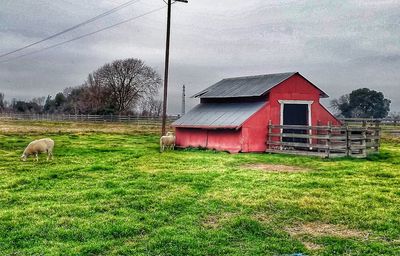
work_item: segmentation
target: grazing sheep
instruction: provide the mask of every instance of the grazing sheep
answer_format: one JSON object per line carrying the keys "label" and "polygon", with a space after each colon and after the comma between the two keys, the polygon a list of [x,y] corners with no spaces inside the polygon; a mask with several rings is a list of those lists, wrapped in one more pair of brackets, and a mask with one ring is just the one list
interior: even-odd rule
{"label": "grazing sheep", "polygon": [[162,136],[160,139],[160,152],[162,152],[167,148],[169,148],[173,150],[175,146],[175,137],[173,132],[168,132],[166,136]]}
{"label": "grazing sheep", "polygon": [[53,154],[54,142],[52,139],[48,138],[44,138],[44,139],[35,140],[30,143],[29,144],[24,151],[21,157],[21,158],[24,162],[31,155],[35,155],[37,161],[39,160],[38,155],[40,153],[47,153],[47,162],[50,158],[52,159],[53,158]]}

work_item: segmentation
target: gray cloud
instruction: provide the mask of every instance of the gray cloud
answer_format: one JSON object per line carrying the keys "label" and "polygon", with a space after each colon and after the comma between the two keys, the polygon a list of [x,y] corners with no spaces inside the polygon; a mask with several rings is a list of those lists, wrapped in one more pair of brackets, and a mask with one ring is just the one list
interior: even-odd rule
{"label": "gray cloud", "polygon": [[[400,65],[400,2],[393,0],[375,1],[371,0],[357,1],[285,0],[281,1],[251,0],[247,1],[231,0],[191,0],[189,4],[175,3],[173,10],[169,112],[176,113],[180,110],[180,92],[182,84],[186,84],[190,95],[225,77],[289,71],[299,71],[324,90],[333,98],[360,87],[367,87],[382,91],[392,100],[392,110],[400,111],[399,69]],[[165,9],[111,30],[41,53],[0,65],[0,89],[10,98],[27,98],[55,93],[68,86],[81,84],[88,74],[106,62],[119,58],[139,57],[163,75],[165,32]],[[112,8],[125,0],[56,0],[52,1],[4,0],[0,3],[0,53],[6,52],[52,34]],[[67,34],[32,50],[89,32],[162,6],[162,0],[141,0],[140,2],[108,17]],[[193,106],[198,100],[188,99],[188,105]]]}

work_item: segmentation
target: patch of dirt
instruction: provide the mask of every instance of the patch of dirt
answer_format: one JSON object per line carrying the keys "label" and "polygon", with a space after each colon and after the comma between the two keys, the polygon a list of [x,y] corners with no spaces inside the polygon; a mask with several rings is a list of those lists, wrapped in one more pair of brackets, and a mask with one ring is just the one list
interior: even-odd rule
{"label": "patch of dirt", "polygon": [[288,228],[285,230],[291,234],[289,235],[295,236],[310,235],[316,237],[331,236],[343,238],[368,238],[369,234],[368,232],[351,229],[347,228],[346,226],[329,224],[316,222],[312,222],[303,224]]}
{"label": "patch of dirt", "polygon": [[322,246],[311,242],[302,242],[303,244],[306,248],[307,249],[311,251],[319,250],[323,248]]}
{"label": "patch of dirt", "polygon": [[254,170],[259,170],[267,172],[280,172],[287,173],[306,172],[310,170],[302,168],[298,167],[285,165],[267,164],[261,163],[256,163],[254,164],[248,164],[241,166],[244,168]]}
{"label": "patch of dirt", "polygon": [[217,216],[207,216],[202,222],[202,226],[206,228],[213,229],[214,229],[218,228],[219,224],[219,220]]}
{"label": "patch of dirt", "polygon": [[204,218],[202,222],[202,226],[209,229],[216,229],[220,226],[222,222],[225,222],[234,216],[235,214],[227,212],[226,212],[219,215],[210,215]]}
{"label": "patch of dirt", "polygon": [[257,213],[253,215],[253,219],[258,221],[262,223],[266,223],[270,222],[271,218],[270,216],[262,213]]}
{"label": "patch of dirt", "polygon": [[315,251],[323,249],[323,246],[310,241],[304,236],[319,237],[330,236],[342,238],[359,238],[368,239],[369,233],[367,232],[353,229],[349,229],[349,228],[343,225],[337,225],[318,222],[311,222],[309,223],[304,223],[291,227],[285,229],[291,236],[295,237],[301,241],[306,248],[311,251]]}

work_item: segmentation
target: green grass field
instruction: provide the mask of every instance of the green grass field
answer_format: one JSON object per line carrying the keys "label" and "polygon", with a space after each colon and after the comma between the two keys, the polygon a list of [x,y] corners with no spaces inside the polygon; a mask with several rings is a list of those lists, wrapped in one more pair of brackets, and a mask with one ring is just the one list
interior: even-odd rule
{"label": "green grass field", "polygon": [[[68,130],[69,124],[31,124],[24,122],[4,122],[0,127],[0,255],[291,255],[298,253],[309,255],[400,255],[400,142],[394,139],[383,143],[381,153],[362,160],[350,159],[329,160],[316,158],[263,154],[236,154],[199,150],[181,150],[159,154],[158,149],[158,136],[150,133],[137,133],[125,134],[111,125],[102,125],[101,129],[82,124],[81,129]],[[46,162],[43,154],[37,164],[31,157],[26,163],[18,159],[28,142],[41,137],[52,137],[56,143],[54,161]],[[39,127],[57,127],[42,131]]]}

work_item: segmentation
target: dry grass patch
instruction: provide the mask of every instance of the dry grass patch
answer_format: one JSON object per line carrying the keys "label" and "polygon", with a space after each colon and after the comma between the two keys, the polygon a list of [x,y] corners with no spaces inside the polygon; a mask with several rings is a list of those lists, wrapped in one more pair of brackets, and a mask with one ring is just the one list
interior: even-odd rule
{"label": "dry grass patch", "polygon": [[265,213],[257,213],[253,215],[252,218],[257,221],[261,223],[269,223],[271,220],[271,216],[269,215],[263,214]]}
{"label": "dry grass patch", "polygon": [[208,229],[216,229],[220,227],[222,223],[227,222],[227,221],[235,216],[236,216],[236,214],[228,212],[227,212],[216,215],[209,215],[204,218],[202,222],[202,226]]}
{"label": "dry grass patch", "polygon": [[316,244],[312,242],[302,242],[306,249],[312,251],[319,250],[323,248],[323,246]]}
{"label": "dry grass patch", "polygon": [[242,166],[243,168],[248,169],[255,170],[259,170],[267,172],[278,172],[289,173],[304,172],[311,171],[307,169],[294,166],[283,165],[269,164],[260,163],[256,163],[254,164],[247,164]]}
{"label": "dry grass patch", "polygon": [[351,229],[347,228],[346,226],[329,224],[317,222],[312,222],[308,223],[302,224],[292,227],[286,229],[289,234],[293,236],[297,236],[308,235],[316,237],[331,236],[342,238],[368,238],[369,234],[368,232]]}
{"label": "dry grass patch", "polygon": [[217,229],[219,226],[219,220],[218,216],[212,215],[210,215],[203,219],[202,224],[203,227],[210,229]]}
{"label": "dry grass patch", "polygon": [[15,120],[0,119],[0,132],[4,134],[33,134],[56,133],[70,133],[81,134],[97,132],[99,133],[120,134],[132,134],[157,133],[160,128],[159,124],[152,124],[148,125],[135,122],[124,123],[114,122],[88,122],[76,121],[78,122],[70,121],[37,121]]}
{"label": "dry grass patch", "polygon": [[312,222],[308,223],[304,223],[285,229],[290,235],[299,239],[307,249],[311,251],[315,251],[323,249],[323,246],[309,241],[304,241],[310,239],[306,236],[317,237],[321,237],[330,236],[349,239],[350,238],[361,238],[368,239],[369,234],[368,232],[350,229],[343,225],[336,225],[317,222]]}
{"label": "dry grass patch", "polygon": [[[222,224],[227,222],[233,218],[238,216],[241,214],[229,212],[224,212],[224,213],[213,215],[209,215],[202,219],[202,226],[208,229],[215,229],[219,228]],[[270,222],[271,218],[270,216],[262,213],[256,213],[251,216],[252,219],[261,223],[261,224]]]}

